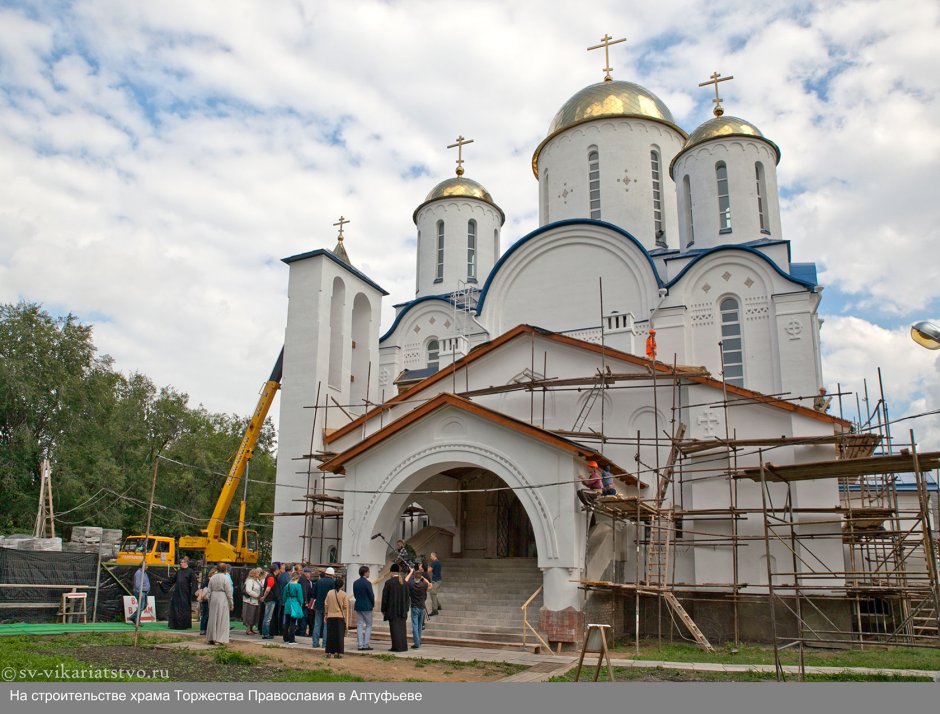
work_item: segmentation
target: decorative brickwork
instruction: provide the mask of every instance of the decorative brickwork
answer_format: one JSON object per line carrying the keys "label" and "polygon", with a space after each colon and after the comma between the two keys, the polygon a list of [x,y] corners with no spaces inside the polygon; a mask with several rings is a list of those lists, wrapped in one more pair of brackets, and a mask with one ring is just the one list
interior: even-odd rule
{"label": "decorative brickwork", "polygon": [[581,640],[585,625],[585,618],[584,613],[571,607],[561,611],[553,611],[542,608],[539,613],[539,624],[538,629],[549,642],[577,643]]}

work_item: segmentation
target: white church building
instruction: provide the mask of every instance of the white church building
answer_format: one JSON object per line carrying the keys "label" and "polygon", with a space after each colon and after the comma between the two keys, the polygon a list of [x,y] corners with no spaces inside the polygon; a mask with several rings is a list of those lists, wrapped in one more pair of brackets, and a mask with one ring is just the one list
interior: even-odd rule
{"label": "white church building", "polygon": [[[538,628],[552,642],[578,641],[590,603],[581,582],[622,579],[640,568],[633,531],[643,520],[618,525],[587,510],[577,495],[589,460],[611,467],[619,499],[652,499],[664,507],[679,503],[688,514],[675,538],[673,581],[755,594],[767,593],[769,557],[785,572],[792,554],[779,542],[740,551],[708,545],[708,534],[759,535],[764,523],[703,515],[711,508],[760,506],[760,485],[746,479],[732,489],[720,472],[759,464],[754,449],[738,457],[706,450],[683,460],[686,478],[658,486],[680,423],[686,439],[804,437],[820,441],[776,448],[772,459],[782,464],[835,458],[831,439],[851,426],[813,405],[821,385],[819,304],[822,292],[813,262],[796,262],[781,227],[777,174],[781,153],[774,142],[747,120],[725,115],[717,102],[714,116],[690,131],[678,125],[662,100],[636,83],[607,79],[578,91],[561,105],[531,159],[538,190],[540,226],[500,251],[505,214],[487,188],[458,171],[432,188],[413,212],[417,239],[415,299],[396,306],[395,320],[382,334],[379,309],[386,291],[354,266],[340,241],[334,250],[318,249],[283,259],[289,267],[289,303],[285,336],[275,512],[272,555],[276,560],[343,563],[351,574],[363,563],[382,576],[389,551],[378,533],[393,540],[402,534],[403,516],[418,509],[446,563],[507,558],[539,574]],[[832,478],[797,484],[791,498],[804,509],[836,507],[841,496]],[[844,570],[842,540],[821,542],[812,556],[836,572]],[[694,478],[697,463],[711,476]]]}

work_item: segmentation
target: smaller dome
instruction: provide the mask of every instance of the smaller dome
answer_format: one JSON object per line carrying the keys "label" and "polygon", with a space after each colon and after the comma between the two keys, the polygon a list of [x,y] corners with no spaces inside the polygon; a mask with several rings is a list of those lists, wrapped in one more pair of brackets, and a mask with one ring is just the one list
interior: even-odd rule
{"label": "smaller dome", "polygon": [[778,164],[780,159],[780,151],[776,144],[765,137],[758,128],[746,120],[733,116],[722,115],[713,118],[705,122],[692,132],[683,147],[672,162],[671,170],[681,155],[696,146],[712,140],[734,137],[746,137],[759,139],[767,144],[774,150]]}
{"label": "smaller dome", "polygon": [[464,197],[476,198],[492,204],[494,203],[491,195],[482,185],[475,181],[458,176],[443,181],[433,188],[426,196],[425,202],[443,198]]}
{"label": "smaller dome", "polygon": [[505,214],[494,201],[491,195],[480,183],[462,176],[457,176],[445,180],[436,185],[427,195],[424,201],[414,212],[413,218],[416,222],[418,212],[429,203],[440,200],[458,198],[471,198],[480,200],[493,206],[501,216],[501,221],[505,220]]}

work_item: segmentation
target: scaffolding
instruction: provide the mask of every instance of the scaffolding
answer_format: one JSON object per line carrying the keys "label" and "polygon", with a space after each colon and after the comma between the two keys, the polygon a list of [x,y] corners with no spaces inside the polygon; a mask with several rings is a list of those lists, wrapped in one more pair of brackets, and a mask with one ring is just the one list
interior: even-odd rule
{"label": "scaffolding", "polygon": [[[905,444],[893,438],[879,373],[880,398],[868,413],[862,414],[861,404],[870,405],[867,384],[850,429],[842,414],[844,393],[839,385],[835,394],[842,426],[831,433],[738,438],[728,417],[740,408],[761,404],[791,408],[814,400],[813,396],[745,394],[720,382],[721,396],[705,405],[683,403],[683,388],[715,382],[705,368],[649,361],[632,372],[617,373],[609,366],[619,358],[606,354],[602,335],[600,365],[592,375],[549,377],[547,357],[536,372],[534,341],[530,363],[512,383],[470,389],[470,363],[463,364],[465,389],[458,392],[454,365],[454,393],[470,400],[514,392],[529,393],[529,423],[546,428],[546,396],[552,392],[575,392],[582,399],[572,428],[557,424],[551,432],[577,441],[636,447],[636,472],[619,477],[631,487],[626,495],[600,496],[584,505],[589,517],[609,517],[615,536],[632,526],[635,562],[632,575],[614,566],[611,580],[578,580],[585,592],[607,592],[634,604],[634,632],[638,646],[642,634],[664,637],[663,623],[673,623],[667,634],[689,636],[707,650],[713,646],[693,617],[697,603],[717,603],[731,614],[728,640],[738,643],[747,639],[742,620],[764,607],[778,665],[780,651],[814,646],[865,647],[875,644],[940,647],[940,608],[936,523],[932,523],[928,473],[940,467],[940,452],[918,453],[913,431]],[[313,450],[319,421],[315,413],[332,408],[317,395],[310,452],[298,458],[306,461],[307,488],[304,511],[274,514],[304,516],[304,560],[324,562],[325,520],[335,522],[337,548],[343,498],[329,494],[327,478],[340,478],[315,469],[313,461],[326,461],[337,454]],[[654,406],[661,390],[673,392],[669,427],[656,420],[652,434],[618,434],[619,415],[606,411],[604,393],[623,389],[651,390]],[[691,553],[703,548],[729,553],[730,572],[688,579],[677,577],[677,547]],[[689,439],[685,420],[692,407],[712,406],[724,413],[724,434]],[[725,503],[703,507],[684,502],[694,484],[717,480],[726,491]],[[799,491],[822,481],[838,484],[838,503],[802,505]],[[785,449],[831,447],[831,459],[800,463],[775,462],[772,457]],[[656,632],[642,633],[641,600],[656,603]],[[758,578],[742,573],[742,561],[759,553],[763,571]],[[379,428],[385,412],[404,400],[378,405]],[[642,447],[654,449],[655,463],[642,462]],[[588,427],[590,413],[600,412],[600,428]],[[814,409],[825,414],[832,402],[816,400]],[[650,481],[647,492],[639,488],[640,475]]]}

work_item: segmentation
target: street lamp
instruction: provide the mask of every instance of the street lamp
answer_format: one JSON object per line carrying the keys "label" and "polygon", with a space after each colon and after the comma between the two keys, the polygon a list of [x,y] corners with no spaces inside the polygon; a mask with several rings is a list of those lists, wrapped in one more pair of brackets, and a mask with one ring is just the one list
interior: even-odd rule
{"label": "street lamp", "polygon": [[940,349],[940,329],[933,323],[926,321],[922,321],[915,324],[911,327],[911,338],[917,343],[923,347],[933,350]]}

